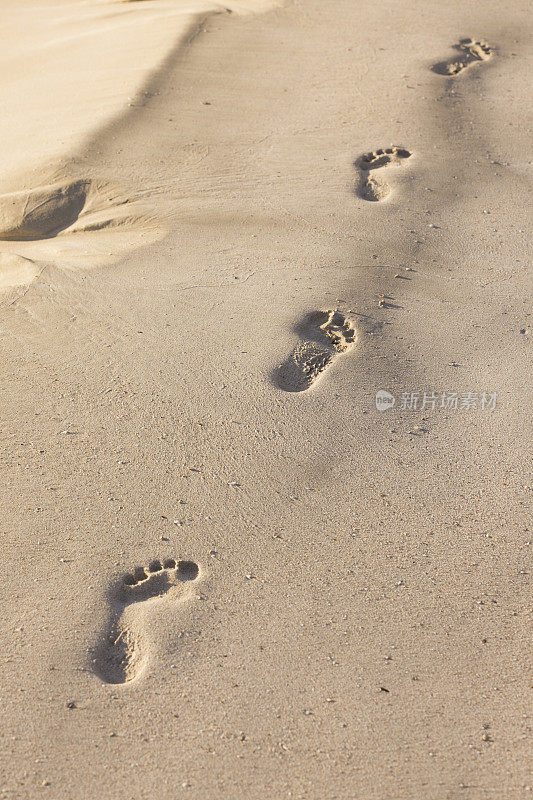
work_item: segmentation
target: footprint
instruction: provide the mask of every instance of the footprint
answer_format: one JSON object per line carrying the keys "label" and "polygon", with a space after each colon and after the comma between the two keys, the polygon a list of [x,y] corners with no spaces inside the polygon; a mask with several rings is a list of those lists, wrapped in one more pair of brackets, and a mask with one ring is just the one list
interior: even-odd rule
{"label": "footprint", "polygon": [[302,338],[286,362],[277,369],[274,376],[276,384],[285,391],[300,392],[309,389],[338,355],[352,348],[356,340],[356,332],[351,322],[341,312],[328,310],[310,313],[295,330]]}
{"label": "footprint", "polygon": [[355,166],[359,168],[360,172],[360,184],[358,193],[364,199],[371,201],[380,201],[387,197],[390,193],[390,187],[384,180],[376,178],[370,174],[372,171],[390,164],[396,165],[411,157],[412,153],[404,148],[394,146],[386,149],[380,149],[370,153],[365,154],[356,161]]}
{"label": "footprint", "polygon": [[471,38],[465,38],[453,47],[461,53],[461,58],[450,61],[439,62],[432,67],[433,71],[439,74],[452,77],[460,73],[469,66],[473,64],[488,60],[492,55],[494,51],[487,43],[481,40],[475,40]]}
{"label": "footprint", "polygon": [[110,598],[112,611],[110,623],[103,641],[99,643],[94,652],[93,659],[94,668],[99,677],[109,684],[122,684],[130,682],[140,676],[147,663],[150,647],[146,635],[144,621],[146,609],[166,595],[175,595],[181,600],[186,599],[191,593],[183,590],[182,583],[196,580],[199,574],[199,566],[194,562],[168,559],[162,562],[158,560],[152,561],[147,568],[136,567],[132,573],[124,576],[112,592]]}

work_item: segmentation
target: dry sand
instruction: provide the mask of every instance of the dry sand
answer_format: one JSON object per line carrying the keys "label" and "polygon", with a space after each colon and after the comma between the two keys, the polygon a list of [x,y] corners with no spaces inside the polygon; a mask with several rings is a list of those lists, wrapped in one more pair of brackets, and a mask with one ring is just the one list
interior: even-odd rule
{"label": "dry sand", "polygon": [[[530,13],[522,0],[387,0],[199,3],[162,0],[130,2],[3,0],[1,14],[0,284],[3,604],[0,798],[133,799],[298,798],[314,800],[512,800],[531,796],[528,770],[528,616],[530,593],[531,280],[528,272]],[[374,397],[382,389],[395,398],[395,407],[378,411]]]}

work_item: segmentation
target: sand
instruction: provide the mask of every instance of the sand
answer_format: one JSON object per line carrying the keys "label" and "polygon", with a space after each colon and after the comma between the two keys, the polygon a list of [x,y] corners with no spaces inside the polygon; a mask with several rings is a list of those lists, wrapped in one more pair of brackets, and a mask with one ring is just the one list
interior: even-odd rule
{"label": "sand", "polygon": [[115,799],[308,798],[314,800],[512,800],[530,796],[532,782],[528,770],[531,435],[531,279],[528,270],[530,13],[521,0],[358,2],[352,0],[204,3],[157,0],[122,2],[3,2],[1,43],[0,328],[2,347],[2,582],[0,798]]}

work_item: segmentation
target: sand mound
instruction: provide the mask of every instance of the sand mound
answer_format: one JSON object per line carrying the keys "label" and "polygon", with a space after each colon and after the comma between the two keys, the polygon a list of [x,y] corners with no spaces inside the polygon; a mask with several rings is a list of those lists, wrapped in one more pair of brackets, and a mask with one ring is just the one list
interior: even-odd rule
{"label": "sand mound", "polygon": [[77,220],[86,202],[88,187],[88,182],[78,181],[65,185],[52,185],[40,187],[32,191],[23,191],[0,195],[0,239],[12,241],[41,239],[53,236],[70,226]]}
{"label": "sand mound", "polygon": [[72,182],[40,186],[35,189],[0,195],[0,291],[30,284],[45,265],[51,263],[63,269],[87,269],[114,263],[127,252],[150,243],[164,235],[165,228],[160,220],[155,219],[151,208],[135,197],[126,197],[105,182],[77,180]]}

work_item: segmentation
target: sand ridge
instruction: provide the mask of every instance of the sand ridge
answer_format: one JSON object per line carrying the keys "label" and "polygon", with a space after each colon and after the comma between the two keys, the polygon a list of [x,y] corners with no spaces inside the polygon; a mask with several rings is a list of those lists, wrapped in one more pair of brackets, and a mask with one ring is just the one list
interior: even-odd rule
{"label": "sand ridge", "polygon": [[141,199],[122,195],[108,183],[100,181],[79,180],[42,186],[32,189],[0,195],[0,292],[9,292],[28,285],[42,270],[44,265],[51,264],[64,269],[91,269],[116,262],[124,253],[149,244],[165,235],[164,220],[156,218],[149,203]]}

